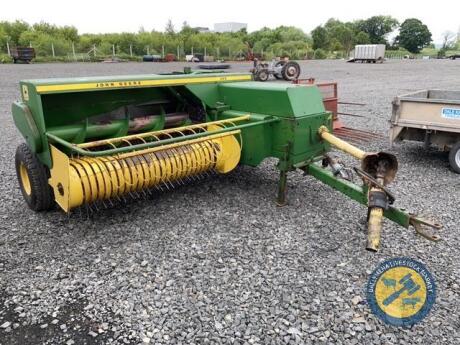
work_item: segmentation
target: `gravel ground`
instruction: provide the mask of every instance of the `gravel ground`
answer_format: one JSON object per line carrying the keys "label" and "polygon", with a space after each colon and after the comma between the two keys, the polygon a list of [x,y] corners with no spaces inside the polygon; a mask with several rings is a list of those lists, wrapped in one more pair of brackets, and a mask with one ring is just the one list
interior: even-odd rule
{"label": "gravel ground", "polygon": [[[364,251],[366,236],[362,223],[366,210],[321,183],[297,173],[289,175],[288,207],[276,208],[274,201],[278,176],[271,159],[257,168],[242,167],[225,176],[217,176],[117,208],[102,211],[88,218],[82,215],[67,216],[59,211],[37,214],[29,210],[22,200],[14,170],[14,151],[23,140],[12,123],[10,103],[19,97],[18,80],[27,78],[58,77],[163,72],[181,69],[183,64],[120,63],[116,64],[66,64],[0,65],[0,217],[0,344],[183,344],[456,344],[460,343],[460,287],[459,218],[460,178],[449,170],[446,154],[411,142],[392,148],[400,162],[399,175],[392,186],[398,205],[422,214],[434,216],[444,224],[443,241],[435,245],[386,220],[381,251],[375,254]],[[367,103],[363,108],[349,107],[342,110],[362,114],[365,118],[345,118],[346,123],[386,135],[391,111],[391,101],[395,95],[425,88],[459,89],[460,62],[450,61],[390,61],[383,64],[347,64],[342,61],[318,61],[302,63],[303,76],[338,81],[342,100]],[[364,287],[371,272],[383,259],[405,256],[424,262],[434,275],[438,286],[437,301],[429,315],[420,323],[407,330],[384,325],[371,313],[365,301]],[[366,147],[372,150],[389,149],[387,139]],[[250,64],[237,64],[232,70],[248,70]]]}

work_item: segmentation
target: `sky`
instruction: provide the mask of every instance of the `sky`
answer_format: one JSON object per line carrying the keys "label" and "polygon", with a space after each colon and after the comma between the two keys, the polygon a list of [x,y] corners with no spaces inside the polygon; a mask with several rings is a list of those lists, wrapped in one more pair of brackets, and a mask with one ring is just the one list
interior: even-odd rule
{"label": "sky", "polygon": [[79,33],[137,32],[141,26],[146,30],[164,30],[166,22],[171,18],[177,30],[181,28],[183,22],[187,21],[191,26],[203,26],[212,29],[214,23],[230,21],[248,23],[248,31],[254,31],[265,26],[273,28],[282,25],[290,25],[298,27],[308,33],[317,26],[325,22],[332,17],[345,21],[367,18],[376,15],[390,15],[402,22],[406,18],[418,18],[430,28],[435,43],[441,42],[443,32],[450,31],[456,33],[460,31],[460,0],[438,0],[434,1],[420,0],[380,1],[358,0],[331,0],[307,1],[291,0],[287,1],[213,0],[187,1],[165,0],[133,0],[129,1],[85,0],[68,1],[36,0],[24,0],[8,1],[4,0],[0,8],[0,20],[12,20],[21,19],[31,23],[44,21],[58,25],[72,25],[78,28]]}

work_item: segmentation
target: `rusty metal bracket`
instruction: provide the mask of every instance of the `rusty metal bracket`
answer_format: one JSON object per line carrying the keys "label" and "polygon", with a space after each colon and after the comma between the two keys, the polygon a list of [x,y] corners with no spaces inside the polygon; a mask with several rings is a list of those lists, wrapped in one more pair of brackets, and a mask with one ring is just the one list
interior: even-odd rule
{"label": "rusty metal bracket", "polygon": [[363,179],[366,184],[372,185],[379,188],[385,192],[387,194],[389,203],[391,205],[393,204],[395,200],[395,196],[382,184],[378,182],[375,178],[361,169],[354,167],[354,171]]}
{"label": "rusty metal bracket", "polygon": [[410,214],[410,218],[409,222],[414,228],[416,232],[416,233],[429,240],[432,241],[436,242],[440,240],[442,238],[438,235],[433,233],[426,228],[423,226],[425,226],[432,229],[433,231],[442,229],[442,225],[417,216],[412,214]]}

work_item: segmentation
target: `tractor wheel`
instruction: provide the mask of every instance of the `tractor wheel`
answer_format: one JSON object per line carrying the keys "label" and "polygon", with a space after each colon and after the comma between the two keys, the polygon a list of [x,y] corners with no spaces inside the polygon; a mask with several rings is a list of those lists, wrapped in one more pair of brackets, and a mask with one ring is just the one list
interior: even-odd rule
{"label": "tractor wheel", "polygon": [[49,169],[40,162],[36,156],[25,143],[19,146],[16,151],[15,162],[17,176],[22,194],[28,206],[35,211],[41,211],[50,210],[54,205],[54,195],[52,189],[48,183]]}
{"label": "tractor wheel", "polygon": [[[287,63],[286,62],[285,60],[280,60],[275,63],[275,69],[278,70],[278,68],[283,66]],[[282,80],[283,78],[282,74],[280,73],[274,73],[273,76],[278,80]]]}
{"label": "tractor wheel", "polygon": [[256,79],[259,81],[265,82],[266,81],[269,79],[269,74],[267,70],[265,69],[260,69],[257,73],[256,75]]}
{"label": "tractor wheel", "polygon": [[296,79],[299,77],[301,70],[300,72],[300,67],[298,63],[294,61],[288,61],[283,67],[281,72],[283,79],[287,81],[291,81]]}
{"label": "tractor wheel", "polygon": [[[275,62],[275,66],[274,66],[276,70],[280,67],[284,66],[286,63],[286,61],[282,60]],[[274,73],[273,76],[278,80],[284,79],[283,78],[283,77],[281,73]]]}
{"label": "tractor wheel", "polygon": [[458,142],[452,147],[449,153],[449,162],[453,171],[459,174],[460,174],[460,142]]}

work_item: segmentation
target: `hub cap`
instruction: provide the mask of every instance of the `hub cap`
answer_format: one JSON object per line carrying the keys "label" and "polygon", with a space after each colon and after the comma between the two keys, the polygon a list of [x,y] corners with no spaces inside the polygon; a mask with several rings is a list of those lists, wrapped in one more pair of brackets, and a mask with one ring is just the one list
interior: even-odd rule
{"label": "hub cap", "polygon": [[287,74],[292,77],[293,76],[296,74],[297,70],[295,67],[289,67],[287,71]]}

